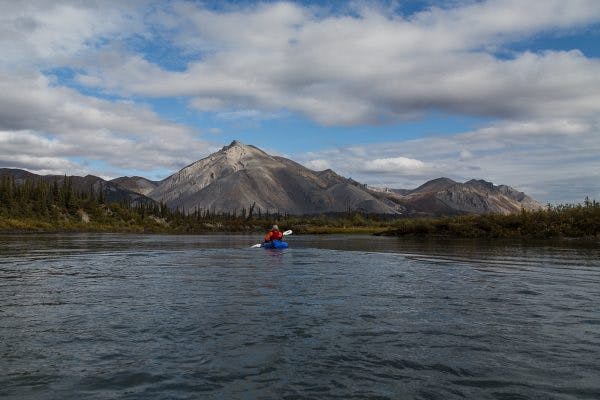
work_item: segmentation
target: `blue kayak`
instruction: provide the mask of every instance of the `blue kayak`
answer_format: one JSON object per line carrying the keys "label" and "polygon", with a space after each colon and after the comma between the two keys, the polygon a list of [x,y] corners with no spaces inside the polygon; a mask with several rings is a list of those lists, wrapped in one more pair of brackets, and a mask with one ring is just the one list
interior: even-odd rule
{"label": "blue kayak", "polygon": [[267,242],[262,244],[261,246],[262,248],[271,249],[283,249],[288,248],[288,243],[284,241],[276,240],[272,240],[274,241]]}

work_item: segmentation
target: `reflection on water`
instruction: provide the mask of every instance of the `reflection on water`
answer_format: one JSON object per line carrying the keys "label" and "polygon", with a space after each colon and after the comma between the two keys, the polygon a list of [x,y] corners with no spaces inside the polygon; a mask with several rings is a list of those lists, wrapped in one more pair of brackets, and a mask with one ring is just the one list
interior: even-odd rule
{"label": "reflection on water", "polygon": [[509,399],[530,398],[600,398],[600,249],[597,245],[577,246],[566,243],[537,243],[430,240],[407,240],[361,236],[292,236],[289,250],[248,249],[260,236],[153,236],[82,234],[78,235],[0,235],[0,398],[17,399],[94,398],[317,398],[421,398],[428,399],[471,398]]}

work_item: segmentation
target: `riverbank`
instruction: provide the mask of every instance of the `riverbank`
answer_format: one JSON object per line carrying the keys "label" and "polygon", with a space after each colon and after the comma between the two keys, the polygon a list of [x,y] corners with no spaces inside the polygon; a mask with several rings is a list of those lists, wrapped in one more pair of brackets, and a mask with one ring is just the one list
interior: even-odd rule
{"label": "riverbank", "polygon": [[[170,221],[158,221],[151,219],[143,222],[131,220],[127,222],[123,221],[97,222],[92,221],[88,222],[79,221],[74,218],[63,218],[52,220],[47,219],[43,220],[30,218],[6,218],[0,217],[0,233],[82,233],[86,232],[93,233],[183,234],[232,233],[263,233],[270,228],[272,222],[252,223],[246,224],[242,223],[228,224],[220,222],[196,224],[174,224]],[[391,225],[363,226],[345,226],[323,225],[291,224],[283,222],[278,222],[282,228],[291,229],[297,234],[377,234],[391,227]]]}
{"label": "riverbank", "polygon": [[264,233],[275,222],[283,229],[292,229],[295,234],[370,234],[401,237],[408,236],[468,238],[538,239],[557,238],[570,238],[600,240],[600,202],[587,201],[582,204],[553,206],[542,210],[509,215],[490,214],[482,215],[467,215],[447,217],[429,217],[381,216],[356,213],[343,213],[332,215],[295,216],[275,214],[249,215],[197,213],[186,215],[181,212],[172,212],[163,207],[150,208],[141,206],[133,207],[120,204],[82,204],[82,208],[50,207],[48,212],[35,214],[30,210],[15,212],[7,207],[0,215],[0,232],[10,233],[15,232],[53,233],[58,232],[93,232],[171,234],[242,233]]}
{"label": "riverbank", "polygon": [[600,203],[587,201],[583,204],[556,206],[533,212],[523,212],[519,214],[503,215],[496,214],[478,215],[468,215],[452,217],[407,219],[398,221],[395,227],[377,234],[387,236],[437,236],[459,238],[478,238],[531,239],[565,238],[593,240],[600,240]]}

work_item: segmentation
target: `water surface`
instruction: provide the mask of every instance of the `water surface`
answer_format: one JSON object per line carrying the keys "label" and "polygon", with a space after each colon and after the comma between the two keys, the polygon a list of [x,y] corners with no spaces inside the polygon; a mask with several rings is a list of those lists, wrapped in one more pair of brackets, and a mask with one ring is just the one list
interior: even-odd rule
{"label": "water surface", "polygon": [[7,399],[190,399],[194,398],[379,399],[415,398],[424,399],[600,399],[600,248],[596,246],[573,246],[563,243],[528,245],[516,242],[426,241],[360,236],[291,236],[289,250],[248,249],[257,236],[159,236],[86,234],[56,235],[0,235],[0,398]]}

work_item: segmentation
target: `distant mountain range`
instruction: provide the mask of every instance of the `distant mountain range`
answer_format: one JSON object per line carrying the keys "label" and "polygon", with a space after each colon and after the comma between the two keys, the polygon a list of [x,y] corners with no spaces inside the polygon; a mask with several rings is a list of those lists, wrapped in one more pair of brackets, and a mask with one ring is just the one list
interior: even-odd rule
{"label": "distant mountain range", "polygon": [[[155,201],[136,190],[130,190],[118,183],[119,179],[108,181],[96,176],[88,175],[83,177],[77,176],[69,176],[72,188],[76,191],[81,192],[88,192],[92,191],[97,194],[101,192],[106,202],[116,202],[127,201],[133,204],[142,203],[154,203]],[[41,179],[50,184],[56,181],[61,186],[66,176],[62,175],[39,175],[20,169],[0,168],[0,178],[4,176],[10,176],[14,177],[16,183],[20,184],[27,180]],[[123,178],[129,181],[133,178]]]}
{"label": "distant mountain range", "polygon": [[[469,213],[512,213],[540,208],[541,204],[525,194],[505,185],[496,186],[483,180],[471,180],[462,184],[446,178],[432,180],[413,190],[370,187],[339,175],[332,170],[314,171],[286,158],[270,155],[256,147],[233,141],[230,145],[190,165],[161,181],[152,181],[142,177],[122,177],[107,181],[95,176],[71,177],[72,184],[75,189],[102,191],[107,201],[163,202],[171,208],[192,212],[196,210],[209,210],[213,212],[225,212],[247,210],[253,206],[255,210],[293,214],[297,215],[354,211],[381,214],[432,215],[447,215]],[[62,181],[63,176],[39,176],[20,169],[0,169],[0,175],[13,175],[18,183],[26,179],[37,178]]]}
{"label": "distant mountain range", "polygon": [[447,178],[439,178],[427,182],[414,190],[400,189],[389,189],[369,188],[373,192],[380,193],[391,199],[405,206],[407,212],[414,214],[445,215],[462,214],[474,214],[495,213],[506,214],[517,213],[524,209],[529,211],[540,209],[542,205],[529,196],[506,185],[494,185],[490,182],[472,179],[464,183],[459,183]]}

